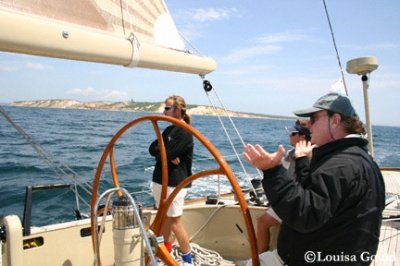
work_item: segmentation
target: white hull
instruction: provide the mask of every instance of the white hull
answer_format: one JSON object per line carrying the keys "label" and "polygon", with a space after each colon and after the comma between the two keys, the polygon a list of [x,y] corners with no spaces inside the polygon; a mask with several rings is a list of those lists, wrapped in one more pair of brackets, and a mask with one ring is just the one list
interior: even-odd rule
{"label": "white hull", "polygon": [[[9,216],[4,219],[8,233],[6,242],[2,244],[3,254],[3,265],[29,265],[33,266],[60,265],[93,265],[94,254],[90,235],[82,236],[82,232],[90,232],[90,219],[63,223],[34,228],[29,236],[22,236],[22,229],[20,219],[15,216]],[[240,209],[237,205],[230,206],[202,205],[189,206],[184,210],[183,221],[190,237],[194,237],[190,241],[206,248],[219,252],[225,259],[233,261],[246,259],[250,257],[250,250]],[[100,247],[100,254],[102,265],[114,265],[114,251],[112,221],[112,217],[108,215]],[[156,211],[152,210],[143,210],[145,224],[154,219]],[[264,208],[254,206],[251,210],[254,224],[256,222],[255,218],[264,212]],[[137,245],[140,253],[145,252],[141,248],[146,244],[142,242]],[[144,265],[141,257],[137,257],[138,262],[133,265]],[[139,236],[141,231],[137,227],[134,232]]]}

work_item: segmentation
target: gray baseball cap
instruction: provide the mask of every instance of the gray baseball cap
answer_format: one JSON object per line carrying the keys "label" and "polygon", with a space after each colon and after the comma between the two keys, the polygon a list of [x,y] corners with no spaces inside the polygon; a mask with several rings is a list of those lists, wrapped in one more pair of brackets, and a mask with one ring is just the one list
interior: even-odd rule
{"label": "gray baseball cap", "polygon": [[335,113],[340,113],[345,116],[349,117],[353,117],[357,116],[357,114],[351,103],[350,99],[346,96],[336,93],[329,93],[319,98],[315,103],[314,103],[312,107],[300,110],[294,111],[294,114],[300,117],[309,117],[313,113],[323,110],[327,110],[331,111]]}

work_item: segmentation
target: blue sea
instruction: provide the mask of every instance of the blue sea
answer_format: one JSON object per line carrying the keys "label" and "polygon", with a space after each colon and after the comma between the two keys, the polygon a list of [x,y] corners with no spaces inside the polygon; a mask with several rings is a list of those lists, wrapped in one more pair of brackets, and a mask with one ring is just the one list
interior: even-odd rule
{"label": "blue sea", "polygon": [[[34,147],[0,114],[0,215],[16,214],[22,218],[23,214],[26,186],[54,184],[69,184],[73,187],[77,186],[80,198],[70,189],[36,190],[33,194],[32,224],[37,226],[56,222],[74,220],[74,210],[79,208],[82,213],[89,213],[90,192],[94,176],[103,151],[115,133],[128,122],[140,116],[149,115],[144,113],[91,110],[36,108],[3,106],[12,120],[25,131]],[[228,140],[218,118],[211,116],[193,116],[193,126],[209,139],[225,158],[234,172],[240,184],[246,187],[248,181],[258,176],[257,171],[241,158],[243,143],[257,143],[269,150],[275,150],[278,144],[283,144],[286,149],[290,149],[289,138],[285,128],[293,124],[294,120],[282,120],[239,118],[231,118],[242,137],[238,137],[228,118],[221,118],[231,139]],[[122,136],[115,146],[115,160],[120,184],[135,196],[145,207],[154,204],[149,188],[155,159],[148,154],[148,146],[156,137],[151,124],[146,122],[133,127]],[[400,127],[373,126],[375,153],[375,159],[380,166],[400,167]],[[215,194],[218,190],[229,191],[230,186],[225,177],[207,177],[194,182],[189,192],[189,197],[201,196]],[[207,150],[196,140],[193,171],[215,168],[216,164]],[[100,181],[101,192],[112,186],[108,159]],[[239,161],[230,143],[232,143],[239,154]],[[160,126],[161,130],[168,125],[162,122]]]}

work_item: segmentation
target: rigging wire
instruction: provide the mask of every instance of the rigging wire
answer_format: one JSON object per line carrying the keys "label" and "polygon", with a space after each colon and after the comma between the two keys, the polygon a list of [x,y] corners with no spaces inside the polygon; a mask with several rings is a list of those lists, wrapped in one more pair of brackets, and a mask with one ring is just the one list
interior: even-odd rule
{"label": "rigging wire", "polygon": [[69,187],[75,194],[76,203],[77,209],[80,213],[80,207],[79,200],[85,204],[86,206],[90,208],[90,203],[81,196],[78,191],[78,186],[85,192],[91,195],[91,188],[89,184],[85,183],[79,182],[77,178],[82,179],[76,172],[60,160],[57,160],[47,152],[33,140],[33,138],[26,133],[23,128],[16,124],[8,113],[0,106],[0,111],[6,119],[17,131],[32,147],[37,153],[49,166],[54,172],[57,176],[65,180],[67,175],[68,176],[74,179],[74,186]]}
{"label": "rigging wire", "polygon": [[[210,96],[209,92],[213,91],[220,105],[221,105],[225,115],[227,117],[236,133],[243,147],[245,146],[245,143],[230,114],[223,103],[221,99],[218,95],[215,88],[213,88],[209,81],[205,80],[205,79],[204,75],[200,75],[203,81],[204,89],[211,105],[216,114],[218,119],[227,138],[241,167],[244,173],[246,181],[248,182],[252,190],[254,191],[254,188],[252,184],[248,174],[240,156],[229,134],[221,117],[217,112],[217,108]],[[262,174],[260,170],[256,169],[258,174],[262,180]]]}
{"label": "rigging wire", "polygon": [[201,54],[192,43],[190,43],[188,39],[180,33],[179,34],[182,39],[183,39],[184,43],[185,43],[191,48],[186,48],[185,50],[187,53],[201,55]]}
{"label": "rigging wire", "polygon": [[[234,155],[237,159],[244,173],[245,179],[249,185],[252,191],[256,194],[255,188],[254,187],[244,165],[228,132],[223,121],[217,111],[217,108],[211,98],[209,92],[213,91],[220,105],[221,105],[225,115],[229,120],[241,143],[244,148],[245,143],[231,116],[227,110],[221,99],[218,95],[215,88],[211,84],[208,80],[205,79],[205,75],[199,75],[203,82],[203,87],[206,94],[213,109],[215,114],[217,114],[217,117],[232,149],[233,149]],[[187,45],[189,45],[193,50],[188,49],[188,53],[193,51],[198,54],[201,54],[192,43],[190,43],[181,33],[180,35],[181,37]],[[262,174],[260,170],[256,168],[258,175],[261,179],[263,178]]]}
{"label": "rigging wire", "polygon": [[344,76],[343,68],[342,67],[340,58],[336,43],[336,42],[332,26],[327,8],[327,6],[325,0],[323,0],[323,2],[327,19],[331,35],[334,47],[335,50],[338,63],[342,78],[345,91],[347,96],[348,96],[348,92]]}

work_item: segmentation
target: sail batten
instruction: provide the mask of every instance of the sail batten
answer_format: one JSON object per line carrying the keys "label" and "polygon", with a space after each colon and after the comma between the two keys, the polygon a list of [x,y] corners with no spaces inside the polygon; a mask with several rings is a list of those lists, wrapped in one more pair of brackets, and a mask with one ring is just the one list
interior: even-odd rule
{"label": "sail batten", "polygon": [[[124,2],[122,8],[117,2],[110,0],[84,1],[72,0],[68,1],[42,0],[38,2],[47,4],[41,9],[36,9],[31,3],[24,7],[21,0],[0,0],[0,24],[8,27],[0,27],[0,50],[10,52],[75,60],[119,65],[124,66],[133,66],[179,72],[199,74],[206,74],[216,69],[216,64],[213,59],[185,52],[183,43],[170,16],[163,0],[151,1],[146,2],[133,0]],[[64,3],[77,9],[80,2],[82,8],[88,8],[88,16],[83,19],[81,14],[85,12],[81,10],[76,14],[69,9],[60,9],[59,4]],[[87,18],[92,18],[90,23],[86,23]],[[78,18],[67,17],[72,14]],[[50,10],[56,10],[53,14]],[[133,35],[135,40],[131,41]],[[25,12],[36,10],[30,13]]]}

